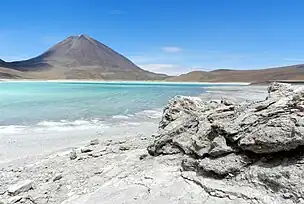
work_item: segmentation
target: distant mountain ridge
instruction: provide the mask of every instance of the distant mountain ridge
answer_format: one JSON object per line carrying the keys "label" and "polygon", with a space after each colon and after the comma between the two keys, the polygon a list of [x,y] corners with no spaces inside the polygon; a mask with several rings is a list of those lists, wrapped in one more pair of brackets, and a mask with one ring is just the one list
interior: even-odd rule
{"label": "distant mountain ridge", "polygon": [[115,79],[138,80],[157,80],[164,79],[167,75],[157,74],[141,69],[128,59],[105,45],[87,35],[80,35],[78,36],[71,36],[55,45],[39,56],[27,60],[12,62],[8,62],[0,61],[0,67],[11,69],[26,73],[34,78],[74,79],[99,79],[110,80]]}
{"label": "distant mountain ridge", "polygon": [[71,36],[58,43],[39,56],[26,60],[11,62],[6,62],[0,59],[0,78],[17,79],[71,79],[116,80],[156,80],[175,81],[198,82],[263,82],[277,80],[304,80],[304,64],[283,67],[254,70],[243,70],[221,69],[210,71],[195,71],[177,76],[169,77],[164,74],[157,74],[140,68],[127,58],[100,42],[86,35],[80,35],[78,36]]}
{"label": "distant mountain ridge", "polygon": [[279,80],[304,80],[304,63],[299,65],[295,65],[282,67],[264,69],[254,70],[238,70],[222,69],[214,70],[209,72],[203,71],[195,71],[185,74],[178,76],[168,78],[167,80],[170,81],[206,82],[263,82]]}

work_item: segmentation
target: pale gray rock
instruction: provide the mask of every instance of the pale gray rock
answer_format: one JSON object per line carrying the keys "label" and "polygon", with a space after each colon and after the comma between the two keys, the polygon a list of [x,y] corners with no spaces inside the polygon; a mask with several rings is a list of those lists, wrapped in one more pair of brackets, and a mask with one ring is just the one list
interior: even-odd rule
{"label": "pale gray rock", "polygon": [[229,146],[226,144],[226,140],[225,137],[221,136],[218,136],[214,138],[211,143],[211,149],[209,150],[209,154],[214,157],[216,157],[225,154],[233,152],[233,149]]}
{"label": "pale gray rock", "polygon": [[10,195],[17,195],[22,192],[26,192],[33,188],[33,181],[31,180],[22,180],[24,181],[20,181],[13,185],[9,186],[7,190]]}
{"label": "pale gray rock", "polygon": [[239,172],[242,168],[251,163],[251,161],[247,156],[243,155],[237,155],[233,153],[232,153],[225,156],[216,158],[208,158],[208,157],[201,160],[198,164],[198,168],[204,172],[211,173],[221,176],[224,176],[229,174],[230,173],[234,173]]}

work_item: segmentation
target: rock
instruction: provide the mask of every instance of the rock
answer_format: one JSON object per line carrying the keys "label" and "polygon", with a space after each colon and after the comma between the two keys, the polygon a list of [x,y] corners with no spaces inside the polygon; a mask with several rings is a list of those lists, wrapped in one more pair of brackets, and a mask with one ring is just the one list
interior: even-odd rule
{"label": "rock", "polygon": [[121,146],[120,145],[119,150],[124,151],[129,150],[131,148],[127,146]]}
{"label": "rock", "polygon": [[192,158],[185,158],[184,160],[183,158],[181,165],[183,170],[186,171],[196,171],[198,167],[198,161]]}
{"label": "rock", "polygon": [[91,152],[94,150],[92,148],[88,147],[82,147],[81,149],[81,153],[86,153]]}
{"label": "rock", "polygon": [[100,143],[98,139],[95,139],[90,141],[90,145],[95,146],[93,145],[98,145]]}
{"label": "rock", "polygon": [[288,193],[284,193],[282,196],[284,197],[282,198],[288,199],[292,198],[292,194]]}
{"label": "rock", "polygon": [[87,155],[89,156],[97,158],[98,157],[103,156],[104,152],[105,151],[100,151],[96,152],[94,151],[92,152],[91,152]]}
{"label": "rock", "polygon": [[145,159],[148,155],[149,154],[143,154],[141,155],[140,155],[139,159],[141,160]]}
{"label": "rock", "polygon": [[182,115],[190,113],[190,114],[194,111],[199,110],[202,105],[201,103],[201,99],[194,97],[177,96],[175,97],[169,101],[168,105],[164,108],[163,115],[161,120],[159,126],[160,129],[164,129],[170,123],[178,118]]}
{"label": "rock", "polygon": [[69,157],[71,160],[75,160],[77,158],[77,154],[75,150],[72,150],[69,155]]}
{"label": "rock", "polygon": [[[185,153],[186,155],[195,156],[202,159],[208,155],[215,157],[230,153],[234,151],[250,151],[257,154],[273,153],[293,150],[300,146],[304,145],[304,126],[303,111],[301,107],[304,103],[304,87],[296,87],[284,84],[273,83],[268,89],[269,95],[264,101],[238,104],[234,102],[224,99],[219,103],[206,102],[190,97],[176,97],[169,101],[168,105],[165,107],[159,127],[159,135],[156,136],[154,142],[147,147],[149,154],[156,156],[162,154],[172,154]],[[230,141],[228,146],[226,141]]]}
{"label": "rock", "polygon": [[7,191],[8,191],[9,194],[15,196],[13,195],[17,195],[22,192],[26,192],[32,189],[33,189],[33,181],[31,180],[23,180],[25,181],[20,181],[17,183],[9,187]]}
{"label": "rock", "polygon": [[120,140],[119,139],[118,144],[123,144],[127,142],[127,140],[123,139],[124,140]]}
{"label": "rock", "polygon": [[211,143],[211,149],[209,150],[209,154],[214,157],[216,157],[225,154],[233,152],[233,149],[226,144],[226,139],[222,136],[218,136],[213,139]]}
{"label": "rock", "polygon": [[212,173],[213,173],[220,176],[224,176],[229,174],[230,173],[234,173],[240,171],[242,168],[251,163],[251,161],[247,156],[243,155],[237,155],[233,153],[230,154],[222,157],[214,158],[205,158],[200,161],[199,160],[198,166],[203,172]]}
{"label": "rock", "polygon": [[8,203],[11,204],[16,203],[22,200],[23,197],[21,196],[15,196],[13,197],[12,197],[8,199]]}
{"label": "rock", "polygon": [[53,180],[53,182],[57,181],[61,179],[63,178],[61,177],[63,177],[61,173],[57,174],[56,174],[52,180]]}

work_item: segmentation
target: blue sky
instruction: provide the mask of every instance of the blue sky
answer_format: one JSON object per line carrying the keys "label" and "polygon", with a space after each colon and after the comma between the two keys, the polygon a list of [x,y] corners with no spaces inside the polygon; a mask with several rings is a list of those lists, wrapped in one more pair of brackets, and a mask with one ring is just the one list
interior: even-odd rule
{"label": "blue sky", "polygon": [[0,59],[8,61],[30,58],[39,54],[58,42],[69,36],[85,33],[126,56],[140,66],[151,71],[173,74],[177,74],[194,70],[208,70],[224,68],[235,69],[253,69],[304,63],[304,25],[304,0],[298,0],[161,0],[54,0],[50,1],[32,0],[11,0],[1,2],[0,23]]}

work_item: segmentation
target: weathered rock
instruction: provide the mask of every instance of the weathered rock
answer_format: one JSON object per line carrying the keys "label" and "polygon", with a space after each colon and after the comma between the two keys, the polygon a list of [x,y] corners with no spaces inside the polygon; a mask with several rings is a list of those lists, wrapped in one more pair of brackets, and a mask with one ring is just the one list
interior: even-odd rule
{"label": "weathered rock", "polygon": [[[151,155],[167,154],[178,153],[182,152],[188,155],[195,155],[200,158],[204,158],[208,154],[214,157],[232,152],[234,147],[238,151],[250,151],[259,154],[272,153],[292,150],[304,144],[304,126],[303,111],[301,107],[304,103],[304,87],[299,88],[284,84],[273,83],[268,89],[269,95],[266,100],[260,102],[240,104],[224,99],[219,103],[204,102],[190,97],[176,97],[170,100],[164,111],[159,127],[159,134],[155,139],[154,143],[149,146],[148,150]],[[233,148],[227,145],[225,141],[229,141]]]}
{"label": "weathered rock", "polygon": [[251,163],[251,161],[247,156],[243,155],[237,155],[233,153],[230,154],[222,157],[214,158],[205,158],[200,161],[198,165],[198,169],[199,167],[203,172],[212,173],[222,176],[228,175],[230,173],[234,173],[240,171],[242,168]]}
{"label": "weathered rock", "polygon": [[209,154],[214,157],[216,157],[225,154],[233,152],[233,149],[229,146],[227,146],[226,141],[226,139],[222,136],[218,136],[213,139],[211,143],[211,149],[209,150]]}
{"label": "weathered rock", "polygon": [[7,190],[10,195],[17,195],[22,192],[26,192],[33,188],[33,181],[31,180],[23,180],[25,181],[20,181],[17,183],[7,188],[9,189]]}

